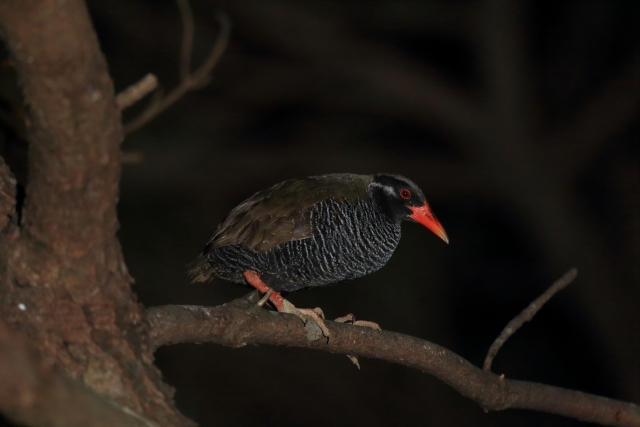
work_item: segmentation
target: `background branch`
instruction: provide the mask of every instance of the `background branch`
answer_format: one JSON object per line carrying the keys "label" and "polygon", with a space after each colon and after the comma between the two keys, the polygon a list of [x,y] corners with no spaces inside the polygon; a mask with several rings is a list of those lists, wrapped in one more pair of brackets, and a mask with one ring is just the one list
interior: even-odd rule
{"label": "background branch", "polygon": [[188,0],[175,0],[179,8],[182,19],[183,31],[180,60],[180,79],[183,81],[189,78],[190,71],[191,57],[193,47],[195,27],[193,17],[192,9]]}
{"label": "background branch", "polygon": [[640,426],[640,409],[635,405],[576,391],[540,384],[506,379],[476,367],[466,360],[445,348],[421,339],[397,333],[327,321],[332,336],[328,343],[323,338],[309,341],[306,331],[297,317],[265,310],[255,305],[260,297],[256,291],[245,297],[219,307],[208,307],[167,305],[148,309],[152,347],[187,342],[210,342],[235,347],[251,344],[282,345],[322,350],[342,354],[373,358],[403,365],[433,375],[490,411],[511,408],[533,409],[611,426]]}
{"label": "background branch", "polygon": [[217,16],[220,27],[220,34],[208,56],[198,69],[191,74],[190,69],[190,64],[193,39],[193,19],[190,7],[186,1],[178,1],[183,19],[184,28],[180,68],[181,80],[180,84],[164,97],[160,96],[154,99],[140,115],[124,126],[125,134],[137,130],[174,103],[188,92],[200,88],[209,82],[211,72],[220,59],[228,43],[231,27],[228,17],[223,13],[219,12]]}
{"label": "background branch", "polygon": [[130,107],[150,93],[158,87],[158,78],[153,74],[149,73],[136,83],[135,83],[116,95],[116,102],[120,110],[122,111]]}
{"label": "background branch", "polygon": [[[558,171],[571,179],[583,172],[590,161],[606,148],[611,136],[624,130],[637,116],[640,106],[640,60],[637,59],[626,64],[609,80],[607,85],[592,99],[575,114],[561,130],[542,138],[548,148],[546,153],[549,158],[563,158],[562,168]],[[572,156],[563,156],[561,152],[570,152]]]}

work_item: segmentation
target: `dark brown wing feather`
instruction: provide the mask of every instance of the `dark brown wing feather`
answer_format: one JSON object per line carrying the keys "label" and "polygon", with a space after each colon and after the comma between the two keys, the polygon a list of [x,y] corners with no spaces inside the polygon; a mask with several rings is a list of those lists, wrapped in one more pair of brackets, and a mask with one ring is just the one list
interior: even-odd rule
{"label": "dark brown wing feather", "polygon": [[332,174],[285,181],[255,194],[234,208],[217,229],[207,246],[207,250],[213,250],[229,244],[239,244],[258,252],[264,252],[284,242],[309,238],[314,232],[310,219],[310,210],[318,202],[331,198],[338,201],[363,199],[367,197],[367,188],[372,179],[372,175]]}

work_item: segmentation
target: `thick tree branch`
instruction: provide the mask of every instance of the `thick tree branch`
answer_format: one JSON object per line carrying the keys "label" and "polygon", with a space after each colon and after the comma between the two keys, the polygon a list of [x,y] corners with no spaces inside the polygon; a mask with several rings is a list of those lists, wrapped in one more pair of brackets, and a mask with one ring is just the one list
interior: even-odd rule
{"label": "thick tree branch", "polygon": [[29,162],[29,177],[22,223],[28,232],[70,262],[113,238],[117,229],[116,203],[120,173],[119,162],[119,143],[122,138],[122,130],[119,124],[119,111],[114,100],[112,83],[85,5],[79,1],[66,2],[26,0],[18,2],[5,1],[0,3],[0,23],[21,82],[25,101],[29,108],[28,137],[30,143]]}
{"label": "thick tree branch", "polygon": [[[21,221],[10,221],[0,237],[0,318],[10,328],[19,331],[39,353],[43,364],[79,381],[97,393],[125,405],[161,426],[192,425],[173,405],[172,391],[162,380],[147,349],[145,315],[130,287],[131,281],[116,236],[118,226],[116,207],[121,168],[120,147],[123,138],[120,111],[115,100],[113,85],[84,1],[80,0],[23,0],[19,1],[0,1],[0,26],[21,86],[26,109],[27,137],[29,141],[28,164],[28,181]],[[5,207],[12,203],[12,183],[6,179],[7,171],[0,170],[5,192]],[[32,387],[50,398],[56,393],[46,381]],[[21,377],[27,387],[30,379]]]}
{"label": "thick tree branch", "polygon": [[640,426],[640,408],[632,404],[593,395],[546,385],[506,379],[478,368],[456,354],[440,346],[421,339],[393,332],[384,331],[327,321],[332,334],[329,342],[323,339],[309,340],[305,329],[297,317],[268,311],[256,306],[258,299],[257,292],[246,297],[218,307],[205,307],[169,305],[148,309],[148,316],[151,326],[151,340],[153,348],[169,344],[192,342],[211,342],[236,347],[253,344],[285,345],[379,359],[403,365],[435,376],[489,410],[500,410],[510,408],[523,408],[553,413],[606,425],[623,426]]}

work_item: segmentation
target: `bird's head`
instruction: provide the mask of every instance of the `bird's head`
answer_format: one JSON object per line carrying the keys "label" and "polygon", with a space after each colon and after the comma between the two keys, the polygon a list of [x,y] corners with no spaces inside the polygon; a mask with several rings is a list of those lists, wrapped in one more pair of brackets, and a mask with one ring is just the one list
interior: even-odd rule
{"label": "bird's head", "polygon": [[431,210],[422,191],[410,180],[400,175],[386,174],[375,174],[369,186],[369,190],[372,198],[392,221],[399,223],[404,220],[409,220],[422,224],[447,243],[449,242],[446,232]]}

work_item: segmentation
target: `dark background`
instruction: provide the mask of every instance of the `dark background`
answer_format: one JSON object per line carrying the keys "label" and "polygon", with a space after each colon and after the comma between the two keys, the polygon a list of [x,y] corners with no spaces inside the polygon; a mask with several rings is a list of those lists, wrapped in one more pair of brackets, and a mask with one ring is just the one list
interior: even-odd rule
{"label": "dark background", "polygon": [[[330,319],[352,312],[359,318],[378,322],[384,328],[437,342],[480,366],[489,346],[508,321],[572,266],[579,268],[578,278],[507,343],[494,362],[494,371],[508,377],[546,383],[635,402],[640,402],[640,55],[639,31],[640,1],[473,1],[191,1],[196,23],[194,68],[204,59],[220,31],[215,12],[225,11],[232,23],[231,41],[208,86],[187,96],[143,128],[128,135],[123,146],[126,161],[119,207],[122,245],[141,302],[148,306],[167,304],[218,305],[245,294],[246,289],[220,281],[202,285],[189,285],[184,266],[195,258],[226,213],[251,194],[283,179],[334,172],[395,172],[413,179],[423,190],[451,238],[449,247],[417,224],[404,224],[402,241],[388,265],[375,274],[336,286],[290,295],[297,307],[322,307]],[[167,382],[175,386],[179,409],[202,425],[353,426],[494,426],[581,425],[578,421],[528,411],[512,410],[489,414],[436,379],[410,369],[362,358],[360,372],[344,356],[307,350],[261,346],[238,349],[192,344],[161,348],[155,356]],[[90,0],[88,4],[118,91],[153,71],[167,93],[178,83],[181,19],[175,2],[169,0]],[[19,126],[20,106],[3,67],[2,152],[20,180],[26,144]],[[147,100],[125,113],[125,123],[136,115]]]}

